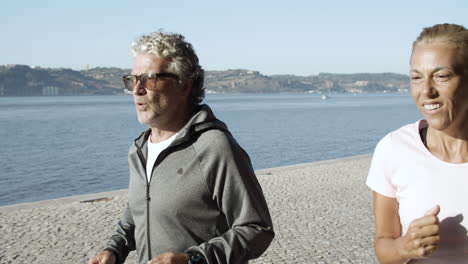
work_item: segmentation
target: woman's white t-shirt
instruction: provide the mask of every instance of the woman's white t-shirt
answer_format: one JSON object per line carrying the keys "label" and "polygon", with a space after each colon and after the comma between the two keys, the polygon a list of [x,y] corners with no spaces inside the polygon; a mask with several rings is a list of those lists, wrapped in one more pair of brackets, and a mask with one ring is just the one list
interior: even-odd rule
{"label": "woman's white t-shirt", "polygon": [[410,223],[414,220],[423,216],[436,205],[440,205],[441,210],[438,215],[440,222],[440,235],[441,239],[439,248],[431,258],[410,263],[468,263],[468,238],[467,234],[468,222],[468,163],[458,164],[447,163],[437,158],[426,148],[421,139],[419,130],[428,125],[424,119],[415,123],[407,125],[385,136],[376,146],[366,184],[374,191],[382,195],[392,198],[396,198],[399,204],[399,213],[403,236],[407,231]]}

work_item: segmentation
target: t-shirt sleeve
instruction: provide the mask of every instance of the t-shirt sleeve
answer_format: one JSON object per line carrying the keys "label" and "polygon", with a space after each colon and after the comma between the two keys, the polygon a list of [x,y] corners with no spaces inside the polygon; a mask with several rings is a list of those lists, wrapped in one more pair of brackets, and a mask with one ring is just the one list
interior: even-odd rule
{"label": "t-shirt sleeve", "polygon": [[391,133],[382,139],[377,145],[374,152],[366,183],[372,190],[382,195],[392,198],[396,198],[396,189],[392,183],[391,179],[392,171],[392,163],[391,163],[393,155],[392,153],[391,138]]}

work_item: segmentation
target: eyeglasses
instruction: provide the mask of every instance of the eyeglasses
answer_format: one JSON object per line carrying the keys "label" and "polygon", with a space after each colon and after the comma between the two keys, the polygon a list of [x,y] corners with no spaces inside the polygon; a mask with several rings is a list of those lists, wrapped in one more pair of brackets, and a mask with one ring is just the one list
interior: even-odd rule
{"label": "eyeglasses", "polygon": [[165,78],[173,78],[171,79],[179,80],[179,79],[178,75],[170,73],[147,73],[149,74],[133,75],[127,75],[123,77],[123,80],[125,88],[130,91],[133,91],[137,83],[140,82],[140,87],[144,88],[148,90],[154,90],[156,87],[158,79]]}

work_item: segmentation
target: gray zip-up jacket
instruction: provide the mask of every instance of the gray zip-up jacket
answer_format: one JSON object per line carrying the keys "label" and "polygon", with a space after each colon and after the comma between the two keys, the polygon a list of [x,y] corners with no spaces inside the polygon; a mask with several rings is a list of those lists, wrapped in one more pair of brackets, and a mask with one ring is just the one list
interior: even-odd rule
{"label": "gray zip-up jacket", "polygon": [[150,130],[143,133],[130,148],[128,156],[130,179],[128,195],[129,204],[119,222],[117,231],[111,238],[106,248],[116,254],[119,263],[123,263],[131,250],[136,250],[141,264],[163,253],[195,251],[201,253],[209,264],[222,263],[245,263],[249,260],[259,257],[268,247],[274,236],[271,218],[262,190],[255,175],[248,155],[237,143],[222,122],[217,119],[207,105],[202,105],[189,121],[181,130],[170,146],[159,155],[153,168],[151,180],[148,184],[146,175],[147,143]]}

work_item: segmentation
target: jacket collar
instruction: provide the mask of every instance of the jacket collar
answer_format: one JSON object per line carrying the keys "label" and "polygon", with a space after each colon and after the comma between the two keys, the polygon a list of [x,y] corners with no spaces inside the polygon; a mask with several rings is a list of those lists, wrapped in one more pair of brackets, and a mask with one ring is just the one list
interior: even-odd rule
{"label": "jacket collar", "polygon": [[[191,139],[195,135],[211,129],[217,129],[222,130],[228,132],[227,126],[221,121],[216,118],[211,109],[208,105],[204,104],[197,107],[197,109],[194,114],[189,120],[185,126],[180,129],[177,136],[173,141],[170,146],[178,145]],[[139,137],[135,139],[135,146],[142,151],[145,157],[147,156],[147,149],[145,146],[151,133],[151,129],[149,128],[142,133]]]}

